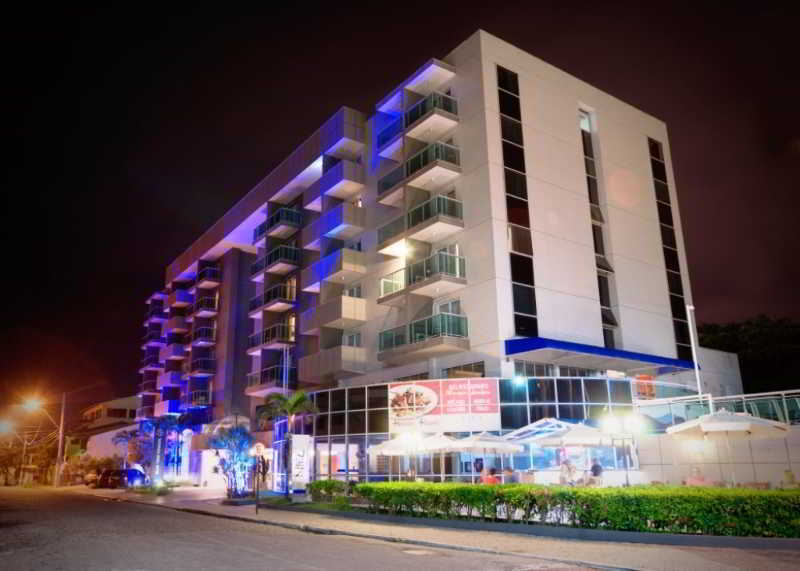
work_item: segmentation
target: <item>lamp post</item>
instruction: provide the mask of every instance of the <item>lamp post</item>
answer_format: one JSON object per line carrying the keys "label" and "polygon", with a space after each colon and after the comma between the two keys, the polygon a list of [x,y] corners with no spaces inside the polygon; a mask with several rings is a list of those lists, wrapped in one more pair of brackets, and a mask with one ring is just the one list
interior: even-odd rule
{"label": "lamp post", "polygon": [[[612,414],[605,416],[601,422],[601,430],[610,436],[612,448],[616,440],[620,440],[625,447],[626,440],[630,440],[632,446],[633,440],[633,434],[639,434],[642,430],[642,421],[640,417],[634,413],[625,416],[621,419]],[[630,467],[629,456],[629,448],[624,448],[625,462],[625,486],[629,488],[630,484],[629,471]]]}
{"label": "lamp post", "polygon": [[[687,314],[689,318],[689,328],[690,340],[697,392],[702,405],[702,396],[703,394],[698,359],[698,354],[696,332],[695,306],[690,304],[686,305]],[[710,393],[708,397],[709,405],[709,412],[714,413],[714,408],[713,401]]]}

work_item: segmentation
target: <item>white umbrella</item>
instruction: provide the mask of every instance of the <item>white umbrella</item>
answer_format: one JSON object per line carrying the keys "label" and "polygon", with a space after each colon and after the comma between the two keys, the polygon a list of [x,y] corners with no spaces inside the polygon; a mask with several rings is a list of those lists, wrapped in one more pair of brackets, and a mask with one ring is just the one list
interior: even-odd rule
{"label": "white umbrella", "polygon": [[[384,441],[379,444],[368,447],[368,454],[372,456],[381,456],[400,457],[413,454],[419,450],[419,446],[423,439],[419,433],[404,433],[392,439]],[[391,462],[389,478],[391,479]]]}
{"label": "white umbrella", "polygon": [[[454,441],[453,446],[455,452],[462,452],[490,454],[512,454],[522,452],[525,448],[521,445],[512,443],[502,437],[490,434],[487,431]],[[474,470],[471,477],[474,483]]]}
{"label": "white umbrella", "polygon": [[540,446],[608,446],[612,445],[612,440],[611,436],[596,428],[582,424],[568,424],[564,429],[555,432],[533,435],[529,437],[515,440],[517,442],[523,442],[536,444]]}
{"label": "white umbrella", "polygon": [[444,481],[444,472],[445,468],[444,457],[444,453],[456,451],[454,446],[457,441],[458,440],[440,433],[426,437],[420,441],[418,450],[419,452],[440,453],[441,457],[441,473],[440,475],[441,481]]}
{"label": "white umbrella", "polygon": [[[734,413],[722,409],[713,413],[676,425],[667,428],[667,433],[674,438],[681,439],[694,439],[701,438],[724,439],[732,465],[733,461],[730,445],[730,439],[751,440],[787,437],[789,429],[785,424],[767,419],[758,418],[746,413]],[[735,472],[732,467],[732,479],[735,486],[736,483]],[[751,449],[751,459],[755,476],[755,464]]]}

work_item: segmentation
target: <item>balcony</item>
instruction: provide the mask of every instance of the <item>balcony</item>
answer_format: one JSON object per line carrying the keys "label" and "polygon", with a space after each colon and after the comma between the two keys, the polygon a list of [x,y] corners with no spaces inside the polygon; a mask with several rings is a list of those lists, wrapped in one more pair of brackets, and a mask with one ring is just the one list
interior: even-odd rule
{"label": "balcony", "polygon": [[406,186],[412,186],[430,191],[442,190],[451,184],[461,173],[460,162],[460,152],[457,147],[440,142],[436,142],[427,146],[407,160],[404,164],[390,172],[378,181],[378,201],[384,205],[396,206],[402,202],[403,194],[402,190]]}
{"label": "balcony", "polygon": [[366,322],[366,299],[342,296],[317,306],[309,309],[300,314],[298,325],[300,334],[307,335],[318,335],[321,327],[340,329],[350,329],[362,325]]}
{"label": "balcony", "polygon": [[302,225],[303,216],[301,211],[290,208],[281,207],[272,214],[265,222],[261,224],[254,230],[253,243],[256,246],[263,246],[267,237],[285,239],[295,234]]}
{"label": "balcony", "polygon": [[168,319],[164,328],[166,333],[174,332],[178,333],[187,332],[189,329],[189,324],[185,316],[173,316]]}
{"label": "balcony", "polygon": [[216,339],[216,330],[212,327],[201,327],[196,329],[195,329],[192,335],[192,346],[210,346],[214,344]]}
{"label": "balcony", "polygon": [[192,315],[196,317],[207,318],[216,316],[218,311],[217,297],[208,296],[197,299],[193,306]]}
{"label": "balcony", "polygon": [[164,363],[160,361],[159,354],[155,353],[147,354],[142,360],[142,370],[160,370],[164,368]]}
{"label": "balcony", "polygon": [[156,394],[159,392],[156,380],[144,380],[139,384],[138,391],[139,395],[146,394]]}
{"label": "balcony", "polygon": [[211,405],[210,394],[209,390],[195,390],[181,396],[181,408],[184,410],[194,408],[201,408]]}
{"label": "balcony", "polygon": [[351,377],[365,372],[367,359],[365,347],[337,346],[332,348],[322,349],[316,353],[300,358],[298,363],[300,376],[304,381],[321,383]]}
{"label": "balcony", "polygon": [[251,280],[258,282],[264,281],[264,273],[279,275],[284,275],[298,268],[301,260],[301,250],[295,247],[286,245],[280,245],[270,251],[268,254],[251,265]]}
{"label": "balcony", "polygon": [[404,131],[404,120],[401,115],[384,127],[377,135],[377,146],[379,150],[378,154],[384,158],[397,161],[401,157],[403,148],[403,141],[402,134]]}
{"label": "balcony", "polygon": [[249,317],[260,320],[262,311],[279,312],[284,312],[292,308],[296,299],[296,286],[283,283],[279,283],[272,286],[263,293],[252,298],[249,303]]}
{"label": "balcony", "polygon": [[466,316],[452,314],[440,313],[379,333],[378,360],[392,364],[403,364],[426,358],[433,358],[469,350],[468,325]]}
{"label": "balcony", "polygon": [[321,212],[322,208],[322,196],[329,196],[345,200],[352,198],[363,190],[365,180],[363,167],[351,161],[342,160],[327,171],[312,185],[304,192],[303,205],[305,209]]}
{"label": "balcony", "polygon": [[171,387],[179,387],[183,379],[182,378],[182,371],[166,371],[159,374],[157,381],[157,389],[160,390],[164,388]]}
{"label": "balcony", "polygon": [[160,330],[151,330],[146,333],[143,337],[143,347],[148,346],[162,346],[165,342],[165,338],[161,334]]}
{"label": "balcony", "polygon": [[248,340],[248,348],[247,353],[250,355],[256,355],[262,350],[281,350],[293,346],[295,342],[295,333],[294,328],[287,324],[280,323],[271,326],[261,331],[250,336]]}
{"label": "balcony", "polygon": [[218,287],[221,282],[221,271],[216,267],[207,266],[199,271],[196,277],[195,287],[206,289],[212,289]]}
{"label": "balcony", "polygon": [[199,358],[191,361],[190,368],[190,374],[200,376],[210,376],[214,374],[216,370],[216,360],[211,358]]}
{"label": "balcony", "polygon": [[465,258],[442,252],[438,252],[432,256],[411,264],[380,279],[378,303],[390,305],[402,305],[405,301],[405,294],[415,294],[433,298],[453,293],[466,286],[465,265]]}
{"label": "balcony", "polygon": [[156,305],[150,304],[147,309],[145,313],[145,327],[149,323],[160,323],[166,320],[166,315],[164,309],[162,305]]}
{"label": "balcony", "polygon": [[344,240],[348,240],[363,232],[366,225],[366,211],[364,207],[359,207],[354,203],[341,203],[323,214],[314,222],[303,229],[301,237],[301,245],[304,249],[320,251],[322,237]]}
{"label": "balcony", "polygon": [[458,125],[458,105],[456,99],[441,93],[433,92],[410,108],[404,113],[404,120],[407,136],[428,143],[437,141]]}
{"label": "balcony", "polygon": [[180,414],[180,401],[176,399],[171,399],[169,400],[162,400],[156,403],[154,409],[154,416],[157,418],[173,414],[175,415]]}
{"label": "balcony", "polygon": [[194,300],[194,296],[187,290],[181,289],[176,289],[169,294],[168,299],[168,307],[186,307],[192,304]]}
{"label": "balcony", "polygon": [[136,421],[154,418],[154,406],[150,405],[151,406],[144,406],[136,408]]}
{"label": "balcony", "polygon": [[365,275],[367,271],[365,257],[363,252],[346,248],[342,248],[326,256],[303,270],[301,274],[301,290],[317,294],[320,290],[321,281],[347,283]]}
{"label": "balcony", "polygon": [[184,360],[187,356],[187,352],[183,343],[178,343],[174,342],[161,348],[160,353],[160,360],[165,362],[169,360]]}
{"label": "balcony", "polygon": [[286,385],[289,390],[293,390],[297,388],[297,368],[291,367],[287,368],[281,365],[274,365],[258,372],[247,374],[247,385],[245,392],[248,396],[259,397],[263,397],[273,392],[278,392],[284,389],[284,374],[286,374]]}
{"label": "balcony", "polygon": [[463,216],[463,207],[461,201],[442,195],[437,195],[410,209],[406,214],[391,221],[378,229],[378,252],[387,255],[401,257],[406,254],[406,239],[411,239],[426,242],[433,244],[446,239],[464,229]]}

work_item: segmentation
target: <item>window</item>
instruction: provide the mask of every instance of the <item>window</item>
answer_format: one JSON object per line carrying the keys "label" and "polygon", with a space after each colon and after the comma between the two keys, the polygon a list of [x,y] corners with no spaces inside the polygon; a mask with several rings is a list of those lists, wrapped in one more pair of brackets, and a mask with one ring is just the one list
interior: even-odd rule
{"label": "window", "polygon": [[528,409],[527,405],[508,405],[500,407],[501,427],[503,429],[515,429],[525,427],[528,423]]}
{"label": "window", "polygon": [[346,433],[346,413],[335,413],[330,415],[330,435],[342,435]]}
{"label": "window", "polygon": [[527,228],[530,228],[528,205],[527,201],[514,197],[510,195],[506,195],[507,216],[510,223]]}
{"label": "window", "polygon": [[498,91],[499,99],[499,107],[500,113],[517,120],[521,121],[521,116],[520,101],[518,97],[504,91]]}
{"label": "window", "polygon": [[664,203],[670,204],[670,201],[668,185],[664,182],[654,179],[655,192],[657,200]]}
{"label": "window", "polygon": [[670,295],[670,302],[672,314],[673,318],[683,320],[687,320],[687,317],[685,301],[682,296]]}
{"label": "window", "polygon": [[362,243],[360,239],[359,240],[351,242],[349,242],[345,244],[345,248],[357,251],[362,251]]}
{"label": "window", "polygon": [[596,267],[600,270],[607,272],[613,272],[614,271],[610,263],[605,256],[599,254],[595,256],[596,262]]}
{"label": "window", "polygon": [[676,343],[688,345],[692,342],[691,341],[689,327],[688,323],[685,321],[677,320],[673,320]]}
{"label": "window", "polygon": [[601,316],[603,325],[615,327],[619,324],[617,321],[612,310],[607,308],[601,308]]}
{"label": "window", "polygon": [[498,87],[513,94],[519,95],[519,87],[517,74],[498,65],[497,68],[497,73]]}
{"label": "window", "polygon": [[476,362],[465,364],[443,369],[442,374],[443,378],[460,378],[481,377],[485,376],[485,366],[483,361]]}
{"label": "window", "polygon": [[348,434],[361,434],[366,433],[366,411],[348,412]]}
{"label": "window", "polygon": [[672,248],[677,248],[676,238],[675,233],[673,228],[666,226],[662,224],[660,227],[661,231],[662,243],[664,246],[668,246]]}
{"label": "window", "polygon": [[530,419],[531,423],[547,418],[556,418],[556,405],[533,405],[529,407]]}
{"label": "window", "polygon": [[668,290],[671,293],[678,295],[683,295],[683,290],[681,278],[680,274],[676,272],[672,271],[667,271],[666,274],[667,274]]}
{"label": "window", "polygon": [[598,403],[608,403],[609,397],[607,382],[605,379],[584,379],[584,386],[587,402]]}
{"label": "window", "polygon": [[361,332],[343,332],[342,337],[342,346],[358,347],[362,347],[362,343]]}
{"label": "window", "polygon": [[515,335],[527,337],[538,337],[538,323],[535,317],[514,313]]}
{"label": "window", "polygon": [[651,158],[651,165],[654,178],[658,180],[662,181],[666,183],[667,181],[665,164],[660,160]]}
{"label": "window", "polygon": [[459,315],[461,314],[460,300],[456,299],[442,302],[437,305],[437,313],[447,313]]}
{"label": "window", "polygon": [[505,169],[505,189],[507,194],[510,194],[520,198],[527,199],[527,189],[526,176],[518,172],[509,169]]}
{"label": "window", "polygon": [[582,389],[582,384],[580,379],[557,379],[557,388],[558,402],[575,402],[579,403],[584,401]]}
{"label": "window", "polygon": [[502,144],[504,165],[509,168],[513,169],[520,172],[526,172],[524,152],[522,147],[513,143],[503,141]]}
{"label": "window", "polygon": [[692,361],[693,359],[692,351],[690,345],[676,344],[677,354],[677,358],[688,361]]}
{"label": "window", "polygon": [[513,305],[515,313],[521,313],[529,315],[535,315],[536,313],[535,291],[533,287],[517,284],[512,284],[513,300]]}
{"label": "window", "polygon": [[348,297],[358,298],[362,298],[362,284],[357,284],[348,288],[343,291],[343,296]]}
{"label": "window", "polygon": [[[329,414],[320,414],[316,416],[315,425],[315,434],[319,436],[322,435],[327,435],[329,432],[329,428],[328,424],[329,420]],[[325,396],[327,397],[327,393]]]}
{"label": "window", "polygon": [[348,407],[349,410],[365,409],[366,405],[365,387],[356,387],[347,389]]}
{"label": "window", "polygon": [[680,267],[677,250],[667,247],[663,247],[666,268],[674,272],[680,272]]}
{"label": "window", "polygon": [[531,235],[530,229],[510,224],[507,227],[508,245],[509,251],[525,254],[531,256],[533,253]]}
{"label": "window", "polygon": [[556,402],[555,387],[555,381],[552,379],[528,379],[528,386],[529,402]]}
{"label": "window", "polygon": [[629,404],[632,402],[631,385],[629,381],[621,381],[609,380],[610,396],[611,402],[615,404]]}
{"label": "window", "polygon": [[385,385],[379,385],[377,386],[371,386],[367,387],[367,402],[369,408],[384,408],[388,407],[388,387]]}
{"label": "window", "polygon": [[396,378],[395,381],[402,382],[406,381],[425,380],[429,380],[429,375],[428,371],[423,373],[420,373]]}
{"label": "window", "polygon": [[368,414],[368,431],[371,433],[389,432],[388,410],[371,410]]}
{"label": "window", "polygon": [[594,224],[592,226],[593,240],[595,253],[603,255],[605,252],[602,228],[600,225]]}
{"label": "window", "polygon": [[575,404],[571,405],[558,405],[558,413],[559,419],[577,421],[584,420],[585,417],[584,412],[584,408],[582,404]]}
{"label": "window", "polygon": [[346,406],[346,389],[339,389],[337,390],[330,391],[331,401],[331,411],[341,411],[345,410]]}
{"label": "window", "polygon": [[530,361],[518,360],[514,360],[515,371],[515,375],[527,377],[540,377],[553,376],[555,375],[554,366],[550,364],[538,363]]}
{"label": "window", "polygon": [[501,114],[501,135],[502,139],[509,141],[518,145],[522,145],[523,141],[522,124],[518,121],[505,116]]}
{"label": "window", "polygon": [[600,303],[601,307],[611,308],[611,303],[610,292],[608,280],[608,276],[604,274],[598,274],[598,285]]}
{"label": "window", "polygon": [[534,286],[533,261],[531,257],[510,253],[511,269],[511,278],[513,282]]}
{"label": "window", "polygon": [[674,226],[673,217],[672,218],[671,208],[668,204],[657,202],[658,217],[661,224],[664,224],[670,226]]}
{"label": "window", "polygon": [[501,403],[525,403],[528,401],[527,396],[527,382],[523,379],[517,380],[501,379],[499,382],[499,397]]}
{"label": "window", "polygon": [[[614,329],[609,327],[604,327],[603,330],[604,346],[607,348],[612,349],[616,347],[615,334]],[[605,319],[602,323],[606,324]]]}

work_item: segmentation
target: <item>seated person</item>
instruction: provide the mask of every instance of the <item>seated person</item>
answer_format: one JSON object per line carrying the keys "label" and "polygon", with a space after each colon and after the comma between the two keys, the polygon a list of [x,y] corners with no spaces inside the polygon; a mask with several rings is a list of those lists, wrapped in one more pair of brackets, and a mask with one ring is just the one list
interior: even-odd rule
{"label": "seated person", "polygon": [[509,467],[505,467],[503,475],[503,483],[509,484],[510,483],[520,483],[520,476],[518,472],[516,472]]}
{"label": "seated person", "polygon": [[565,459],[561,465],[559,477],[559,483],[563,485],[575,485],[577,481],[577,470],[569,459]]}
{"label": "seated person", "polygon": [[707,480],[698,467],[695,466],[691,469],[689,477],[685,481],[685,485],[690,486],[712,486],[714,482]]}
{"label": "seated person", "polygon": [[492,468],[488,470],[488,473],[483,474],[481,479],[483,484],[487,484],[491,485],[500,483],[499,479],[496,475],[497,471],[495,468]]}
{"label": "seated person", "polygon": [[602,485],[602,480],[603,468],[598,459],[594,458],[593,462],[589,471],[590,473],[587,483],[589,485]]}

